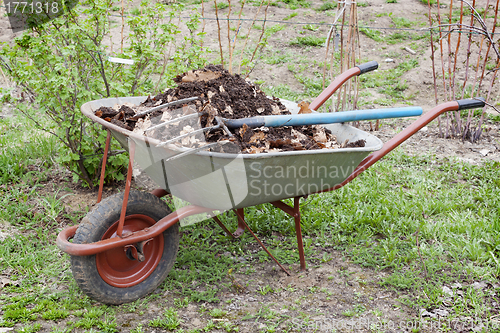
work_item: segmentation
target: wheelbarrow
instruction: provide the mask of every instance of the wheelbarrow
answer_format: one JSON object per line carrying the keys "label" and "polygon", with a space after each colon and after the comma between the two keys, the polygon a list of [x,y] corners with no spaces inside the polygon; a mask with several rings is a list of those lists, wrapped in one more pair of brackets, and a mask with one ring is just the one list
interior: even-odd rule
{"label": "wheelbarrow", "polygon": [[[185,154],[189,149],[175,145],[163,145],[157,140],[121,128],[94,115],[94,111],[103,106],[111,107],[117,104],[132,103],[137,105],[145,101],[145,96],[96,100],[82,105],[82,112],[92,120],[104,126],[108,132],[103,160],[97,204],[83,219],[79,225],[69,227],[61,231],[57,238],[57,247],[70,255],[73,275],[80,288],[93,299],[108,304],[119,304],[133,301],[154,291],[166,278],[174,264],[179,245],[179,221],[199,214],[209,214],[229,236],[236,238],[248,231],[271,257],[285,272],[290,274],[272,255],[245,222],[244,208],[269,202],[294,218],[301,270],[305,270],[306,266],[302,238],[299,199],[312,194],[335,190],[345,185],[426,125],[444,112],[483,107],[486,102],[482,99],[469,99],[449,102],[436,106],[384,144],[375,136],[343,123],[324,125],[341,141],[365,140],[365,147],[293,151],[288,152],[245,154],[203,151]],[[102,200],[104,174],[111,135],[129,152],[129,164],[124,191]],[[316,110],[349,78],[378,68],[375,61],[349,69],[336,78],[309,106],[311,110]],[[149,193],[131,190],[132,166],[135,159],[160,188]],[[233,210],[239,220],[236,232],[230,232],[216,215],[228,210]],[[159,198],[171,194],[187,201],[191,204],[173,211]],[[282,100],[292,114],[300,111],[296,103]],[[177,154],[184,154],[182,158],[164,162]],[[283,200],[293,198],[293,205],[286,204]]]}

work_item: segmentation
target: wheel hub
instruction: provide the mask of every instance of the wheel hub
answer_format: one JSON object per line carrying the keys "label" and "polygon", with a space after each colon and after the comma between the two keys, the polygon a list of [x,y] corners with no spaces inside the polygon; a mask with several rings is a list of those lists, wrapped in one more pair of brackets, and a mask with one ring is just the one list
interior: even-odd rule
{"label": "wheel hub", "polygon": [[[155,269],[160,261],[162,256],[164,245],[164,239],[162,234],[150,239],[132,245],[128,245],[122,248],[118,248],[96,254],[96,264],[99,274],[104,281],[112,286],[120,288],[127,288],[138,284],[145,280]],[[129,234],[150,227],[156,223],[154,219],[146,215],[138,214],[126,216],[124,225],[123,234]],[[118,220],[104,234],[101,240],[117,237]]]}

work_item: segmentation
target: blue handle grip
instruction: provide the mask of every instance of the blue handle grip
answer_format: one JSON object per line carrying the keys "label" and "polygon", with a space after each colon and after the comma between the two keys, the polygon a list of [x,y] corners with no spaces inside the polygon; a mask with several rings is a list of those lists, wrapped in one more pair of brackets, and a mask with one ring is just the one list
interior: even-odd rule
{"label": "blue handle grip", "polygon": [[289,126],[298,126],[322,124],[326,124],[347,122],[365,120],[372,120],[390,118],[410,117],[415,116],[420,116],[423,112],[421,107],[403,107],[399,108],[374,109],[364,110],[359,110],[343,112],[327,113],[315,113],[291,115],[267,116],[263,116],[264,120],[264,125],[268,127]]}

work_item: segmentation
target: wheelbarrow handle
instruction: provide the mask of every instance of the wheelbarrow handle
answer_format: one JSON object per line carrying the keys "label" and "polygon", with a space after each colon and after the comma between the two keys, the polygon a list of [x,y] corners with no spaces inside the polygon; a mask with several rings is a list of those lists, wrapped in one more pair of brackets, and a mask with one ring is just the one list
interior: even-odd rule
{"label": "wheelbarrow handle", "polygon": [[245,123],[249,128],[254,128],[264,126],[268,127],[291,126],[300,126],[326,124],[339,123],[355,121],[405,117],[418,116],[422,114],[422,107],[400,107],[398,108],[372,109],[330,113],[316,113],[288,115],[265,116],[237,119],[223,119],[226,126],[231,129],[242,127]]}
{"label": "wheelbarrow handle", "polygon": [[478,98],[461,100],[448,102],[438,105],[426,113],[404,129],[391,139],[385,143],[381,149],[370,154],[358,165],[351,175],[340,184],[328,189],[320,191],[317,193],[331,191],[344,186],[364,171],[401,144],[418,131],[440,115],[449,111],[456,111],[484,107],[486,103],[484,98],[480,97]]}
{"label": "wheelbarrow handle", "polygon": [[370,61],[370,62],[358,65],[348,70],[336,77],[324,91],[308,106],[312,110],[317,110],[324,102],[330,98],[332,94],[348,80],[354,76],[360,75],[370,71],[376,70],[378,67],[378,63],[375,61]]}
{"label": "wheelbarrow handle", "polygon": [[483,107],[485,106],[485,99],[481,97],[477,97],[479,98],[469,99],[457,100],[458,106],[458,110],[471,109]]}

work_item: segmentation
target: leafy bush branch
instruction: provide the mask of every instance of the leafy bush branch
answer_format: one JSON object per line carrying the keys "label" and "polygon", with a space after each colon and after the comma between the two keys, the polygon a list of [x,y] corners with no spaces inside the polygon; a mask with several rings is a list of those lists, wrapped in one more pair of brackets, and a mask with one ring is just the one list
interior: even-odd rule
{"label": "leafy bush branch", "polygon": [[[16,107],[24,115],[33,120],[38,127],[56,136],[62,144],[57,160],[73,172],[75,180],[81,180],[90,187],[95,186],[99,175],[106,133],[79,113],[81,105],[88,101],[102,98],[150,94],[162,90],[173,83],[172,78],[176,74],[205,64],[204,53],[201,47],[202,34],[196,33],[200,18],[195,14],[183,22],[190,32],[182,38],[178,37],[181,31],[181,12],[185,15],[182,4],[168,5],[143,1],[141,5],[141,15],[128,17],[123,20],[121,28],[129,32],[120,53],[113,52],[113,45],[106,45],[113,21],[111,0],[84,0],[78,6],[52,21],[32,29],[14,41],[13,45],[4,44],[0,50],[0,64],[13,81],[24,90],[30,99],[16,102]],[[120,180],[124,177],[121,171],[128,161],[128,157],[118,154],[111,154],[105,180]],[[108,56],[134,59],[133,65],[116,64],[108,61]],[[40,121],[41,117],[50,119],[50,126],[44,121]]]}

